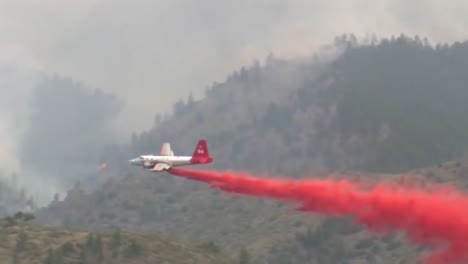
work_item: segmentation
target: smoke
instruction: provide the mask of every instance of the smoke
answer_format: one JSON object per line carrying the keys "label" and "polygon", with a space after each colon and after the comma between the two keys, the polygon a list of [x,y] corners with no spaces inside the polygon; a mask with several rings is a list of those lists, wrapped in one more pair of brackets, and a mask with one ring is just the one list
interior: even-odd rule
{"label": "smoke", "polygon": [[458,263],[458,261],[468,261],[468,210],[465,206],[468,202],[468,196],[452,188],[432,186],[423,187],[399,185],[394,183],[384,182],[373,184],[357,181],[330,179],[317,179],[295,180],[264,178],[256,178],[245,173],[206,171],[201,171],[177,168],[172,168],[168,171],[172,174],[207,183],[212,187],[228,192],[299,202],[301,206],[297,210],[320,213],[330,215],[352,215],[356,222],[362,224],[370,230],[378,232],[405,231],[410,241],[416,244],[425,245],[433,250],[432,254],[425,259],[427,264]]}
{"label": "smoke", "polygon": [[[371,32],[381,36],[404,33],[410,35],[417,34],[438,41],[453,41],[465,38],[468,22],[466,15],[468,3],[461,0],[446,1],[438,0],[421,1],[385,0],[330,1],[324,0],[219,1],[215,0],[191,1],[182,0],[168,1],[78,0],[63,2],[54,0],[21,2],[0,1],[0,58],[26,58],[38,65],[44,72],[56,72],[64,76],[71,76],[95,87],[100,87],[127,100],[128,104],[122,113],[120,130],[128,135],[136,129],[151,128],[155,113],[168,110],[174,102],[194,91],[195,98],[202,96],[206,86],[225,77],[235,69],[250,63],[254,58],[263,59],[272,51],[277,57],[308,56],[320,46],[331,41],[337,34],[354,33],[360,37]],[[138,113],[141,119],[131,118]]]}
{"label": "smoke", "polygon": [[[99,170],[104,148],[115,141],[113,130],[113,121],[119,114],[123,106],[122,102],[114,96],[98,90],[92,90],[70,79],[55,77],[49,78],[45,77],[35,89],[32,96],[31,113],[20,141],[19,156],[23,178],[36,185],[34,189],[44,189],[51,188],[57,191],[65,190],[72,184]],[[50,194],[50,190],[46,192]]]}
{"label": "smoke", "polygon": [[19,167],[18,166],[15,154],[15,147],[10,140],[15,138],[14,129],[10,127],[11,122],[9,114],[4,113],[0,113],[0,120],[3,120],[0,124],[0,158],[3,170],[7,170],[11,171]]}
{"label": "smoke", "polygon": [[27,115],[27,110],[29,95],[33,86],[37,81],[39,77],[36,71],[26,64],[10,63],[0,64],[0,170],[11,172],[19,170],[20,165],[17,158],[17,146],[18,136],[24,127],[25,116]]}

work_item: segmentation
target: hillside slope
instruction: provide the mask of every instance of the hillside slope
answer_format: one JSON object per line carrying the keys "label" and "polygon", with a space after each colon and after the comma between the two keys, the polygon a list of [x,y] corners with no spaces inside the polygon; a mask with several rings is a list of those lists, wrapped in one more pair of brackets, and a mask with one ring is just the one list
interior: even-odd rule
{"label": "hillside slope", "polygon": [[[293,212],[293,205],[248,197],[229,196],[210,189],[201,184],[172,177],[167,174],[152,174],[128,165],[127,160],[139,154],[155,152],[162,142],[171,141],[175,153],[191,153],[198,138],[206,138],[215,163],[198,168],[235,169],[275,175],[279,177],[302,177],[335,169],[363,171],[375,171],[359,176],[369,179],[395,178],[399,175],[381,174],[414,170],[460,157],[468,151],[468,107],[463,99],[468,97],[468,75],[464,74],[464,65],[468,65],[468,44],[462,43],[433,47],[418,39],[402,37],[359,45],[354,39],[337,39],[335,47],[343,53],[332,61],[312,59],[284,61],[270,57],[264,65],[255,64],[228,77],[225,82],[215,84],[207,91],[206,98],[199,101],[178,102],[174,106],[174,115],[156,118],[155,128],[134,136],[129,147],[122,146],[108,153],[109,170],[116,170],[116,177],[103,185],[102,189],[88,193],[78,187],[72,190],[64,201],[56,201],[38,213],[39,222],[66,226],[103,228],[111,226],[119,226],[128,229],[151,230],[200,241],[214,240],[234,256],[238,254],[244,246],[257,263],[414,263],[413,257],[419,249],[411,247],[397,236],[377,237],[348,225],[346,221]],[[448,171],[433,169],[424,172],[425,177],[443,179]],[[462,173],[452,180],[464,188]]]}
{"label": "hillside slope", "polygon": [[[294,212],[294,204],[266,200],[257,198],[222,194],[203,185],[195,185],[194,189],[189,189],[183,182],[168,184],[170,175],[164,175],[157,178],[152,175],[141,174],[127,177],[122,180],[110,182],[101,190],[88,194],[76,187],[64,201],[55,202],[45,210],[38,213],[41,222],[72,227],[80,226],[98,230],[116,226],[129,230],[152,231],[157,230],[163,234],[201,241],[214,241],[224,249],[232,257],[237,257],[244,247],[256,263],[338,263],[349,260],[356,261],[360,260],[366,263],[414,263],[417,249],[403,239],[401,234],[379,236],[363,230],[345,219],[321,216],[309,213]],[[401,175],[360,173],[350,173],[348,177],[372,180],[382,179],[393,180],[402,180]],[[445,171],[437,172],[432,177],[443,178]],[[420,178],[411,178],[406,180],[418,181]],[[468,170],[467,165],[459,170]],[[423,172],[422,177],[429,172]]]}
{"label": "hillside slope", "polygon": [[0,234],[2,238],[0,245],[0,263],[42,263],[46,264],[67,263],[171,263],[223,263],[228,264],[233,262],[220,253],[219,249],[210,244],[196,246],[189,243],[161,237],[156,235],[141,234],[124,232],[119,230],[110,231],[90,232],[47,227],[38,227],[17,223],[17,225],[3,219]]}

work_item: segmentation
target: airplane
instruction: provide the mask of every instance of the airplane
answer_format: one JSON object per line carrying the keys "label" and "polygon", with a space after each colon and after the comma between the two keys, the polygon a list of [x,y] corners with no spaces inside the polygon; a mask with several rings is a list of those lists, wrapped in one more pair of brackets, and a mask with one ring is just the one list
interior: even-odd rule
{"label": "airplane", "polygon": [[211,163],[213,159],[209,154],[207,145],[206,140],[200,139],[197,144],[192,156],[175,156],[173,151],[171,149],[170,143],[167,142],[162,144],[158,155],[142,155],[138,157],[128,160],[130,164],[138,166],[142,166],[148,169],[153,172],[159,172],[167,170],[172,167],[185,166],[190,165]]}

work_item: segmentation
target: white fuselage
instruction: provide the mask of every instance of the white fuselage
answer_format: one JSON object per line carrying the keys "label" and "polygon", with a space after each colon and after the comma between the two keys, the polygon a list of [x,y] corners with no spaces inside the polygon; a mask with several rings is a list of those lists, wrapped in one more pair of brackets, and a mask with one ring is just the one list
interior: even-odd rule
{"label": "white fuselage", "polygon": [[151,167],[155,165],[153,164],[160,163],[166,163],[171,165],[172,166],[182,166],[192,164],[191,161],[192,157],[190,156],[166,156],[144,155],[140,156],[140,157],[130,160],[130,163],[134,165],[140,166]]}
{"label": "white fuselage", "polygon": [[159,153],[156,155],[149,154],[140,156],[129,160],[129,163],[133,165],[142,166],[149,169],[153,172],[159,172],[167,170],[173,167],[189,165],[209,163],[213,161],[213,158],[209,156],[206,140],[200,139],[197,144],[193,152],[192,156],[175,156],[171,148],[170,143],[167,142],[162,144]]}

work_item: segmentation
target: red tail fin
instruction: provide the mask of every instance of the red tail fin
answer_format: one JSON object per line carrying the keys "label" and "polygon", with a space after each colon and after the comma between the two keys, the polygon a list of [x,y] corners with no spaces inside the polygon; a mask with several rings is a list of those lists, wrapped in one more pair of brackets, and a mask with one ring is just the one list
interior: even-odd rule
{"label": "red tail fin", "polygon": [[193,153],[191,161],[193,162],[191,163],[207,163],[212,162],[213,159],[209,156],[209,153],[207,145],[206,140],[202,139],[200,140],[199,140],[197,145]]}

